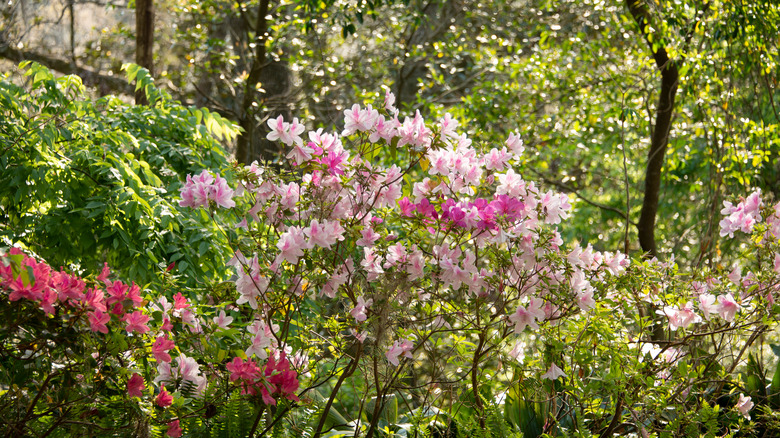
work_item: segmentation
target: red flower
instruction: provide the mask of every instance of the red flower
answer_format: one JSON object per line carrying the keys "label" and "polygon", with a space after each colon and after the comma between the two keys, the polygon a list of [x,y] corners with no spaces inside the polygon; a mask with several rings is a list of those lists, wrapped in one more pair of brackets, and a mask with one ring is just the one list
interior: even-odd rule
{"label": "red flower", "polygon": [[167,392],[164,386],[162,386],[161,391],[157,397],[156,400],[157,405],[164,408],[171,405],[173,401],[173,396]]}
{"label": "red flower", "polygon": [[128,396],[133,397],[142,397],[142,392],[145,388],[144,379],[139,374],[135,373],[130,377],[127,383]]}
{"label": "red flower", "polygon": [[176,438],[182,436],[182,430],[180,426],[179,420],[177,420],[170,422],[168,426],[167,435],[170,437]]}

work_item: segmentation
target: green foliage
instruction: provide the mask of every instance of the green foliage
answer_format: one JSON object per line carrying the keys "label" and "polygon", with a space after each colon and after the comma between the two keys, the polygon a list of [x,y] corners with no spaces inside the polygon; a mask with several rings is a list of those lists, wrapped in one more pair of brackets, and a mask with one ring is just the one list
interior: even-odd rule
{"label": "green foliage", "polygon": [[224,272],[226,234],[214,226],[205,212],[188,210],[178,207],[178,190],[185,175],[205,169],[226,169],[226,155],[214,138],[233,139],[237,132],[235,126],[208,110],[183,106],[154,85],[146,70],[132,65],[127,67],[128,79],[144,89],[150,101],[150,106],[130,106],[113,96],[90,100],[78,76],[57,77],[39,64],[26,62],[21,65],[27,78],[27,88],[22,88],[6,80],[0,81],[0,169],[0,235],[6,243],[20,242],[56,265],[98,266],[106,261],[127,277],[143,283],[158,282],[169,263],[175,262],[178,268],[171,273],[181,276],[184,283],[193,286],[203,279],[221,279]]}

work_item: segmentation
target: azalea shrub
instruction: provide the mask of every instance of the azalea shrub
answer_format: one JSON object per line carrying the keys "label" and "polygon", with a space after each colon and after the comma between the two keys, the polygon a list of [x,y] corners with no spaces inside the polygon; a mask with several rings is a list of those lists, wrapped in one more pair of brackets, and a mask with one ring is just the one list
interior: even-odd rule
{"label": "azalea shrub", "polygon": [[524,149],[522,135],[514,132],[503,145],[474,145],[452,116],[427,123],[419,113],[402,118],[389,92],[378,107],[356,105],[345,111],[343,132],[307,131],[299,120],[271,119],[268,139],[282,143],[289,151],[284,166],[235,166],[230,178],[205,170],[189,175],[179,191],[178,205],[210,217],[235,256],[225,265],[233,274],[229,282],[185,293],[165,281],[148,288],[113,280],[107,267],[93,279],[55,270],[15,248],[6,253],[0,274],[3,306],[1,423],[10,431],[56,436],[83,432],[107,436],[125,433],[177,436],[594,436],[632,434],[639,436],[758,435],[778,430],[773,408],[780,406],[780,373],[761,347],[775,326],[780,234],[780,204],[771,206],[758,191],[724,207],[721,236],[745,241],[738,266],[682,268],[672,260],[650,260],[562,240],[560,231],[572,208],[569,197],[543,188],[522,176]]}
{"label": "azalea shrub", "polygon": [[204,212],[180,208],[177,202],[178,191],[186,175],[204,168],[223,170],[228,167],[227,156],[217,140],[233,138],[238,128],[218,115],[196,107],[186,107],[155,86],[146,70],[131,65],[126,67],[127,78],[144,90],[151,104],[145,106],[129,105],[114,95],[92,99],[77,76],[55,77],[54,73],[37,63],[25,62],[20,65],[21,77],[0,76],[0,224],[0,242],[24,245],[54,265],[88,270],[107,261],[125,277],[145,284],[156,282],[169,263],[176,263],[175,273],[185,286],[200,287],[204,278],[220,278],[228,255],[222,234]]}

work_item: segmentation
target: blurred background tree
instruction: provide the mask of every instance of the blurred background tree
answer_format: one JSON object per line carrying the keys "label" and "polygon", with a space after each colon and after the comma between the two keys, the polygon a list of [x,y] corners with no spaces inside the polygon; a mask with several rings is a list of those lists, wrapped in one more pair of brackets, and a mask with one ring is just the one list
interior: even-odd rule
{"label": "blurred background tree", "polygon": [[[154,3],[154,70],[157,85],[185,104],[201,105],[237,123],[244,131],[234,143],[225,145],[239,162],[265,160],[283,162],[283,153],[265,140],[267,119],[305,113],[310,129],[320,122],[338,131],[343,109],[354,102],[392,90],[403,109],[437,117],[447,112],[468,123],[471,137],[489,147],[500,146],[510,132],[519,131],[528,149],[522,173],[545,182],[545,188],[571,193],[576,215],[568,237],[606,249],[674,256],[687,264],[724,263],[736,248],[721,247],[716,230],[724,193],[748,193],[749,186],[779,196],[777,67],[780,8],[773,0],[647,1],[643,0],[397,1],[299,1],[159,0]],[[31,58],[61,73],[76,73],[100,95],[116,93],[130,97],[134,90],[126,86],[119,70],[123,63],[136,60],[135,8],[151,2],[78,0],[18,0],[0,5],[0,57],[14,62]]]}

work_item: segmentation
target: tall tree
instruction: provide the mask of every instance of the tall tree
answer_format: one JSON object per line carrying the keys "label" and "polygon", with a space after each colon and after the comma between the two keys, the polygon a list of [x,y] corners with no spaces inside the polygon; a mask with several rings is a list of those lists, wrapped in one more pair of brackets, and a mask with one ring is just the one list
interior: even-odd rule
{"label": "tall tree", "polygon": [[[153,0],[136,0],[136,50],[135,61],[138,65],[147,69],[152,76],[154,75],[153,48],[154,40],[154,4]],[[136,104],[143,105],[148,103],[147,97],[143,88],[139,88],[136,92],[135,98]]]}
{"label": "tall tree", "polygon": [[670,57],[666,48],[658,42],[654,44],[650,37],[650,14],[643,0],[626,0],[626,4],[631,14],[638,26],[641,37],[647,41],[654,61],[661,75],[661,83],[658,102],[656,109],[655,122],[652,128],[651,143],[648,153],[645,180],[644,198],[640,218],[637,227],[640,244],[643,252],[652,257],[657,256],[655,231],[661,185],[663,163],[669,139],[669,134],[671,129],[679,78],[678,61]]}
{"label": "tall tree", "polygon": [[257,89],[264,68],[267,64],[266,57],[266,45],[268,38],[268,24],[269,0],[261,0],[258,7],[256,20],[254,24],[254,57],[251,62],[250,72],[245,84],[239,118],[240,126],[244,129],[237,139],[236,160],[242,163],[249,163],[251,159],[251,147],[256,125],[255,117],[258,106],[255,100],[259,94]]}

